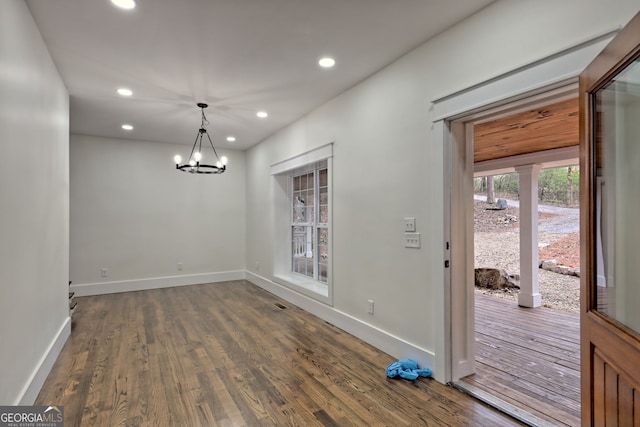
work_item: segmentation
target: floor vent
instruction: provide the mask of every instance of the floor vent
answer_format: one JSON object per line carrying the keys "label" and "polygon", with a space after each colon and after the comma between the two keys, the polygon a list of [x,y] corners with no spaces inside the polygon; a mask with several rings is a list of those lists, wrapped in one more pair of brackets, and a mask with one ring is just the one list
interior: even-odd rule
{"label": "floor vent", "polygon": [[275,306],[281,309],[286,309],[288,308],[284,305],[280,303],[274,303]]}

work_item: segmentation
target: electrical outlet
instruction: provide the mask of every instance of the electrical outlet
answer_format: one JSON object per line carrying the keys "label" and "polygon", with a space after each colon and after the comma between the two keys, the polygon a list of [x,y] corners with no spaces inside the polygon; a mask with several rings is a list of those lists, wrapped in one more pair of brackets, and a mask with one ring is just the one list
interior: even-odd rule
{"label": "electrical outlet", "polygon": [[177,265],[177,270],[182,271],[183,269],[183,262],[178,262]]}
{"label": "electrical outlet", "polygon": [[411,217],[412,218],[404,218],[404,231],[407,232],[415,232],[416,230],[416,223],[415,218]]}
{"label": "electrical outlet", "polygon": [[405,247],[408,248],[419,248],[421,247],[420,240],[420,233],[406,233],[404,234],[405,238]]}
{"label": "electrical outlet", "polygon": [[372,300],[368,300],[368,314],[374,314],[374,301]]}
{"label": "electrical outlet", "polygon": [[101,273],[101,277],[108,277],[108,269],[106,268],[102,268],[100,272]]}

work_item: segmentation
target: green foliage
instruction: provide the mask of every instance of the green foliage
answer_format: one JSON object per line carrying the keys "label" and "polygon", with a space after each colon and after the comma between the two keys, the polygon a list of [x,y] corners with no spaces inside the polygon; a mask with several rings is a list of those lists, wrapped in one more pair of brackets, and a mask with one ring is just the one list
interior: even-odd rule
{"label": "green foliage", "polygon": [[[509,173],[511,174],[495,175],[494,178],[494,190],[497,195],[501,195],[501,197],[513,198],[517,199],[518,189],[518,173]],[[486,192],[487,190],[486,177],[480,177],[478,178],[474,178],[474,192]]]}
{"label": "green foliage", "polygon": [[[570,167],[563,167],[546,169],[540,170],[538,183],[539,191],[539,202],[543,203],[560,205],[565,206],[577,206],[579,199],[579,179],[580,175],[578,166],[572,166]],[[518,173],[502,174],[494,176],[494,189],[496,198],[502,197],[507,198],[518,199]],[[477,193],[486,193],[487,189],[486,177],[474,178],[474,191]]]}
{"label": "green foliage", "polygon": [[569,205],[577,205],[579,197],[579,169],[577,165],[570,167],[564,167],[540,170],[539,178],[539,200],[552,204]]}
{"label": "green foliage", "polygon": [[513,173],[509,174],[499,175],[494,178],[494,185],[495,191],[501,193],[518,194],[519,188],[519,178],[517,173]]}

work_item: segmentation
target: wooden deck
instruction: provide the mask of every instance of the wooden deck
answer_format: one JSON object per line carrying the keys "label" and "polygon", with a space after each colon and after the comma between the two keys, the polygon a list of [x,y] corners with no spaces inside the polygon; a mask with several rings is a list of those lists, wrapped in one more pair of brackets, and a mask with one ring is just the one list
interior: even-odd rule
{"label": "wooden deck", "polygon": [[36,405],[63,405],[66,426],[321,426],[514,426],[522,424],[456,389],[426,378],[413,381],[386,378],[385,369],[393,358],[343,331],[245,281],[230,282],[78,298],[78,307],[73,319],[72,334],[62,350],[36,401]]}
{"label": "wooden deck", "polygon": [[514,302],[476,293],[476,372],[462,381],[516,406],[553,425],[580,426],[580,352],[579,315],[561,312],[542,307],[534,309],[520,307]]}

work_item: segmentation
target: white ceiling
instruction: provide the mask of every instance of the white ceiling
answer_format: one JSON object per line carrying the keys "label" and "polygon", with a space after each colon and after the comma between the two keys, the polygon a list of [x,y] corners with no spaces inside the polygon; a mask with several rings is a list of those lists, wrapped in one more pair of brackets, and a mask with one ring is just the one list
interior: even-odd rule
{"label": "white ceiling", "polygon": [[[109,137],[192,144],[201,121],[197,102],[208,102],[209,131],[217,147],[243,150],[253,145],[369,76],[427,40],[489,4],[493,0],[137,0],[137,7],[130,11],[115,8],[109,0],[26,0],[70,94],[71,132]],[[338,63],[331,69],[321,69],[316,62],[324,55],[334,57]],[[125,99],[116,93],[118,87],[128,87],[135,93]],[[259,119],[255,115],[258,110],[268,111],[269,118]],[[122,123],[134,125],[133,131],[121,130]],[[234,145],[225,141],[227,135],[237,136]]]}

